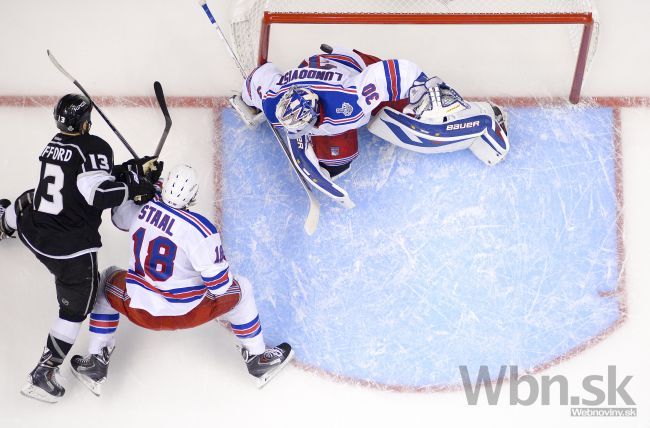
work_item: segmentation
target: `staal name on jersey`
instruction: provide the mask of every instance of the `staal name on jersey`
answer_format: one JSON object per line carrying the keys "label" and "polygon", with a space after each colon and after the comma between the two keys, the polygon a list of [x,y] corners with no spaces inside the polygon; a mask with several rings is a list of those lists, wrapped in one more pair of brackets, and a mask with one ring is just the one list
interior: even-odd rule
{"label": "staal name on jersey", "polygon": [[158,228],[170,236],[173,236],[172,228],[175,222],[175,219],[170,217],[169,215],[159,210],[154,207],[149,205],[142,206],[139,217],[138,218],[145,221]]}

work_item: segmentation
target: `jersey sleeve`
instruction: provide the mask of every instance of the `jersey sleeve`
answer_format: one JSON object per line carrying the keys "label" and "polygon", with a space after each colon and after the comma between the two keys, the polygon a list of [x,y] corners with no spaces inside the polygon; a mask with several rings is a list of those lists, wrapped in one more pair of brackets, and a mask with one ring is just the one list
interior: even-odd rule
{"label": "jersey sleeve", "polygon": [[194,269],[201,274],[204,284],[212,294],[217,295],[225,293],[233,282],[229,270],[229,265],[225,257],[219,233],[213,233],[193,244],[190,249],[189,258]]}
{"label": "jersey sleeve", "polygon": [[247,105],[263,110],[262,104],[263,94],[267,93],[272,87],[281,74],[280,70],[273,63],[266,63],[255,69],[246,79],[243,84],[242,91],[242,98]]}
{"label": "jersey sleeve", "polygon": [[88,135],[87,138],[82,147],[83,148],[84,156],[82,167],[82,172],[99,171],[105,171],[110,174],[114,165],[113,153],[112,149],[108,143],[102,139],[96,136]]}
{"label": "jersey sleeve", "polygon": [[400,100],[408,97],[409,89],[416,80],[426,80],[426,76],[417,64],[407,60],[401,60],[392,59],[381,61],[370,65],[357,77],[357,89],[359,100],[359,104],[366,112],[370,112],[382,102]]}
{"label": "jersey sleeve", "polygon": [[124,203],[128,198],[128,188],[126,184],[120,182],[116,182],[114,177],[104,170],[93,170],[81,173],[77,177],[77,187],[79,191],[89,205],[101,210],[117,206]]}
{"label": "jersey sleeve", "polygon": [[111,212],[111,219],[114,225],[119,229],[123,231],[128,231],[140,212],[143,207],[136,205],[132,200],[127,200],[127,201],[118,206],[113,208]]}
{"label": "jersey sleeve", "polygon": [[87,135],[82,146],[83,152],[81,170],[77,177],[77,188],[89,205],[101,210],[114,207],[123,203],[128,199],[128,187],[123,183],[115,182],[114,178],[111,174],[113,167],[113,152],[109,144],[99,137]]}
{"label": "jersey sleeve", "polygon": [[366,68],[367,64],[363,57],[353,50],[338,46],[334,46],[331,53],[319,53],[311,56],[303,60],[299,66],[299,67],[322,68],[329,69],[334,66],[338,68],[342,66],[349,70],[350,73],[360,73]]}

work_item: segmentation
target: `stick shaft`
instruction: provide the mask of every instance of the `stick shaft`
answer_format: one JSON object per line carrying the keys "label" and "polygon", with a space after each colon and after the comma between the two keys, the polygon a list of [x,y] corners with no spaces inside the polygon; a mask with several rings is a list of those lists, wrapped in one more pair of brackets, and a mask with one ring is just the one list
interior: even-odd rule
{"label": "stick shaft", "polygon": [[51,52],[47,49],[47,54],[54,66],[80,90],[90,101],[93,106],[130,153],[135,158],[140,158],[134,150],[103,112],[99,106],[94,102],[92,98],[80,83],[68,72],[64,69]]}
{"label": "stick shaft", "polygon": [[231,57],[232,57],[238,68],[243,78],[245,79],[247,78],[247,74],[242,65],[240,61],[234,51],[231,45],[225,36],[220,26],[217,22],[207,4],[205,0],[199,0],[199,3],[208,17],[208,18],[217,31],[218,34],[225,44]]}
{"label": "stick shaft", "polygon": [[[291,154],[284,140],[277,129],[265,118],[268,125],[271,129],[277,141],[281,147],[291,166],[298,178],[309,199],[309,210],[307,218],[304,225],[304,229],[308,235],[312,235],[316,228],[319,220],[320,210],[320,205],[305,178],[295,164]],[[224,42],[230,54],[244,79],[248,77],[241,63],[213,15],[208,6],[205,0],[199,0],[199,3],[213,26],[217,31],[219,36]]]}

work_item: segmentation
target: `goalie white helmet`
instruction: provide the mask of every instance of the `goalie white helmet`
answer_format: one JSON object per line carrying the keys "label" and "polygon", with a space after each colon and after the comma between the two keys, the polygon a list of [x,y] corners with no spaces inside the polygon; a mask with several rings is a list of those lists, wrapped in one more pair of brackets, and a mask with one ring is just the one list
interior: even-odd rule
{"label": "goalie white helmet", "polygon": [[197,176],[193,168],[187,165],[177,165],[170,170],[167,178],[163,183],[161,195],[164,203],[172,207],[179,209],[185,209],[192,205],[198,192],[198,181]]}
{"label": "goalie white helmet", "polygon": [[282,125],[286,131],[297,136],[301,136],[305,134],[314,126],[318,119],[319,113],[319,99],[318,95],[308,88],[294,86],[289,89],[281,98],[276,107],[275,113],[278,120]]}

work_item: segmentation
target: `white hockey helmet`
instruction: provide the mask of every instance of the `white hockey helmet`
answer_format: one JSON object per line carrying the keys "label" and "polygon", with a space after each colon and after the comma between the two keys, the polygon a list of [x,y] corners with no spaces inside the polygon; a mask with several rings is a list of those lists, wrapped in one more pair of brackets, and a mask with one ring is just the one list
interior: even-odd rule
{"label": "white hockey helmet", "polygon": [[163,184],[161,195],[162,200],[165,204],[178,209],[187,209],[194,201],[198,192],[198,181],[196,173],[193,168],[187,165],[177,165],[172,168]]}
{"label": "white hockey helmet", "polygon": [[304,87],[293,86],[282,96],[276,107],[275,113],[278,120],[287,132],[300,136],[305,134],[314,126],[318,119],[319,113],[319,98],[317,94],[308,88]]}

